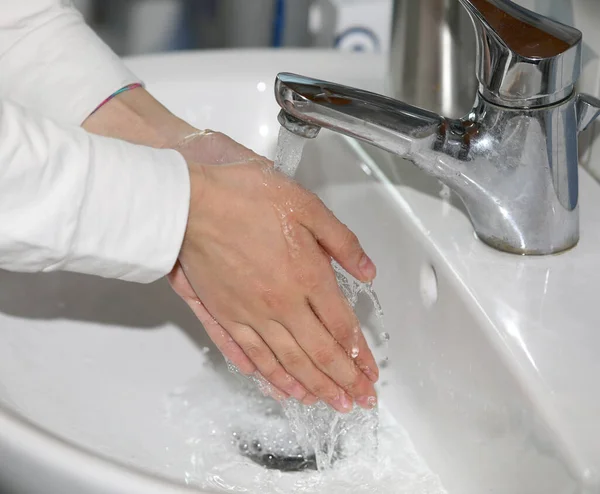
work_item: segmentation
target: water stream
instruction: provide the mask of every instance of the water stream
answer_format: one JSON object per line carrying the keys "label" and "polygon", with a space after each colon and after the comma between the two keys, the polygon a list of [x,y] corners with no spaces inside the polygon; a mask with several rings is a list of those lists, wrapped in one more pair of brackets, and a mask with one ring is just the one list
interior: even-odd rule
{"label": "water stream", "polygon": [[[348,414],[340,414],[324,403],[306,406],[291,398],[280,404],[264,396],[270,384],[255,376],[249,378],[240,374],[233,365],[229,364],[230,375],[211,369],[174,393],[168,401],[168,416],[171,422],[190,434],[186,444],[190,451],[190,465],[185,474],[186,483],[225,492],[284,494],[349,493],[361,494],[441,494],[445,492],[438,479],[416,453],[407,433],[391,416],[381,409],[366,410],[357,406]],[[341,290],[353,308],[361,296],[367,296],[374,306],[380,342],[385,347],[390,335],[384,331],[382,322],[383,312],[372,286],[355,280],[335,260],[332,264]],[[305,140],[281,128],[275,163],[275,168],[293,178],[300,161]]]}
{"label": "water stream", "polygon": [[294,177],[302,157],[304,147],[307,141],[307,139],[294,134],[281,126],[278,138],[278,143],[275,160],[275,168],[289,177]]}
{"label": "water stream", "polygon": [[[317,468],[322,471],[330,468],[339,457],[352,457],[358,455],[375,458],[377,454],[377,433],[378,423],[377,410],[365,410],[356,406],[350,414],[341,414],[325,404],[320,402],[313,406],[305,406],[295,400],[286,400],[282,405],[300,447],[304,455],[314,454]],[[281,126],[274,168],[293,178],[301,160],[304,146],[308,139],[297,136]],[[332,262],[339,286],[350,304],[354,309],[360,293],[365,292],[374,302],[378,319],[383,331],[382,317],[383,313],[377,298],[370,285],[359,282],[352,277],[337,263]],[[355,359],[358,354],[358,347],[355,343],[352,355]],[[358,333],[356,339],[358,343]]]}

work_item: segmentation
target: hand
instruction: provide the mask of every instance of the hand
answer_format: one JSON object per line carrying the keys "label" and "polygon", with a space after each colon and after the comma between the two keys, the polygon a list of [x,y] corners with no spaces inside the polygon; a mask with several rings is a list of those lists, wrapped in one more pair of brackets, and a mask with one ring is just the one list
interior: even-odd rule
{"label": "hand", "polygon": [[[245,354],[241,348],[208,311],[195,293],[186,276],[179,261],[169,275],[168,279],[173,289],[186,303],[202,324],[208,335],[227,360],[234,364],[241,373],[247,375],[254,375],[261,377],[255,366]],[[276,387],[273,383],[269,383],[271,388],[268,394],[277,400],[286,399],[295,394],[306,405],[314,404],[317,400],[315,396],[308,393],[305,388],[287,374],[283,379],[287,392],[282,389]]]}
{"label": "hand", "polygon": [[[193,291],[258,371],[278,388],[299,399],[306,399],[305,390],[297,387],[299,381],[314,395],[342,411],[348,411],[354,398],[360,406],[371,407],[376,401],[373,383],[377,378],[377,366],[362,334],[358,321],[339,289],[330,262],[332,256],[358,279],[369,281],[375,276],[375,268],[363,251],[354,235],[328,211],[319,199],[273,169],[271,163],[221,134],[207,133],[185,143],[180,151],[189,159],[207,158],[214,163],[237,162],[223,165],[191,165],[192,201],[188,228],[180,257],[184,273],[193,287]],[[358,347],[358,356],[355,361],[348,355]],[[247,360],[243,364],[251,371]]]}

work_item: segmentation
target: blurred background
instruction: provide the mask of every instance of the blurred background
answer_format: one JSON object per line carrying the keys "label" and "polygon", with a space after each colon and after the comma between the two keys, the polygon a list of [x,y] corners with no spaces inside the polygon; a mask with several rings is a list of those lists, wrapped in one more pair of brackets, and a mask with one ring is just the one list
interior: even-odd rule
{"label": "blurred background", "polygon": [[[179,50],[231,48],[330,48],[347,51],[383,54],[390,63],[390,95],[402,100],[451,117],[460,117],[470,110],[477,87],[475,76],[475,43],[473,26],[457,0],[72,0],[89,24],[116,53],[123,56],[131,56]],[[579,82],[580,90],[600,97],[600,0],[514,0],[520,5],[579,28],[584,33],[583,56],[583,72]],[[581,162],[600,178],[600,124],[596,123],[580,138]]]}
{"label": "blurred background", "polygon": [[112,49],[120,55],[136,55],[176,50],[222,48],[298,47],[337,48],[341,50],[387,53],[390,44],[392,0],[73,0],[75,4],[85,17],[87,21]]}

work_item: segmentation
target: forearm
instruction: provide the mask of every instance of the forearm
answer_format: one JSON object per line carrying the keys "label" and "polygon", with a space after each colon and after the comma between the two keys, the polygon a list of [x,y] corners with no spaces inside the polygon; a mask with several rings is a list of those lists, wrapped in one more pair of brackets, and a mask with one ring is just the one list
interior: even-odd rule
{"label": "forearm", "polygon": [[102,106],[84,121],[83,128],[89,132],[109,137],[122,139],[137,144],[160,148],[172,148],[188,135],[196,131],[194,127],[174,115],[159,102],[144,88],[136,88],[122,93],[113,98]]}

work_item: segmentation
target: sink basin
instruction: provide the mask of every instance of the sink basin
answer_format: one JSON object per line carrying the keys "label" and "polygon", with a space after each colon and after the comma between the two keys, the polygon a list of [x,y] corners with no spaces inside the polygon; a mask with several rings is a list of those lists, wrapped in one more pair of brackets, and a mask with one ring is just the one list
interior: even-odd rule
{"label": "sink basin", "polygon": [[[374,286],[383,307],[389,343],[381,345],[380,329],[369,304],[359,303],[358,313],[379,358],[389,357],[379,384],[383,447],[395,446],[389,470],[403,475],[403,485],[363,488],[346,486],[338,492],[483,494],[588,494],[600,490],[600,427],[596,380],[600,373],[600,312],[594,310],[600,278],[600,189],[584,171],[581,177],[581,243],[562,256],[519,257],[494,251],[477,240],[460,204],[440,185],[410,165],[377,150],[325,131],[307,145],[296,179],[319,195],[355,232],[380,269]],[[136,285],[65,273],[30,275],[0,272],[0,491],[15,493],[137,494],[201,492],[294,492],[295,475],[264,471],[241,456],[232,466],[220,463],[220,443],[229,448],[228,439],[218,434],[230,424],[246,392],[231,374],[194,317],[162,281],[149,285]],[[152,56],[127,61],[162,103],[198,127],[222,130],[262,154],[273,157],[279,128],[272,86],[277,71],[291,71],[383,92],[385,62],[376,56],[335,54],[326,52],[254,52],[250,51]],[[262,490],[252,482],[257,475],[264,475],[269,485]],[[335,489],[316,486],[314,492],[336,493]]]}

